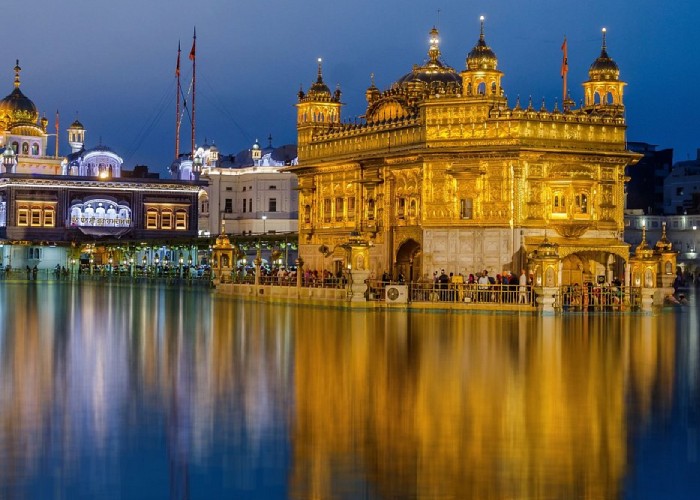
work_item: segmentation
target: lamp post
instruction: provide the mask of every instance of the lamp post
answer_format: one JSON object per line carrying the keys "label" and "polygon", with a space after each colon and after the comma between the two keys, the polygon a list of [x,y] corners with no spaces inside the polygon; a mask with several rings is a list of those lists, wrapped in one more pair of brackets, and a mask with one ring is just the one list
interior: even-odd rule
{"label": "lamp post", "polygon": [[261,218],[263,222],[263,234],[266,234],[266,224],[267,216],[263,214]]}
{"label": "lamp post", "polygon": [[2,162],[6,173],[14,173],[13,171],[16,164],[16,155],[13,148],[8,144],[2,154]]}
{"label": "lamp post", "polygon": [[184,260],[182,252],[180,252],[179,255],[179,276],[181,280],[183,276],[183,266]]}
{"label": "lamp post", "polygon": [[75,274],[75,266],[76,260],[75,258],[71,258],[70,262],[71,266],[71,279],[73,279]]}

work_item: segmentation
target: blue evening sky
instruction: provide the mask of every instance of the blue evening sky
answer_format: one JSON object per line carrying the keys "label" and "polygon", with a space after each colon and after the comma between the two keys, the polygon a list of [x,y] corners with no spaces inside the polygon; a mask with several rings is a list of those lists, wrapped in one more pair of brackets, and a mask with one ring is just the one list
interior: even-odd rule
{"label": "blue evening sky", "polygon": [[[50,120],[52,131],[56,109],[61,113],[61,154],[68,153],[64,130],[77,116],[87,129],[87,146],[104,143],[124,157],[127,169],[141,163],[164,173],[174,154],[175,86],[174,72],[178,39],[183,44],[182,73],[184,86],[192,74],[188,58],[194,25],[197,29],[197,144],[213,140],[225,154],[247,148],[257,136],[263,144],[270,133],[276,145],[296,141],[294,105],[300,82],[306,90],[315,78],[317,56],[324,59],[324,76],[331,89],[339,82],[343,92],[344,118],[361,115],[365,108],[364,92],[374,72],[378,87],[385,88],[427,57],[428,30],[436,23],[441,35],[443,60],[461,72],[466,55],[478,38],[479,15],[486,15],[486,40],[499,57],[499,69],[505,72],[504,87],[513,106],[517,95],[526,100],[531,94],[538,109],[544,96],[550,110],[561,93],[561,44],[565,34],[569,42],[569,88],[576,103],[582,96],[580,83],[586,79],[588,67],[600,52],[601,28],[607,26],[609,55],[619,63],[622,79],[628,83],[625,97],[630,139],[675,148],[674,160],[692,158],[700,145],[695,118],[700,115],[697,83],[700,78],[700,31],[696,29],[700,3],[690,0],[663,2],[656,0],[492,0],[487,2],[384,0],[323,1],[319,0],[62,0],[3,0],[3,42],[0,46],[0,94],[11,93],[14,61],[20,59],[22,90]],[[189,150],[189,121],[183,119],[182,150]]]}

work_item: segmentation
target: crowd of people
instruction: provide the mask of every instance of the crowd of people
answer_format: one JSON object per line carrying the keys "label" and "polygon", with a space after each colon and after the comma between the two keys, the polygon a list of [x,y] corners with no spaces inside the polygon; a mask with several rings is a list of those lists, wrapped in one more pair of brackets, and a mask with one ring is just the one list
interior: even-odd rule
{"label": "crowd of people", "polygon": [[[420,301],[467,302],[496,303],[531,304],[533,300],[532,293],[532,279],[523,268],[519,276],[509,271],[493,276],[486,270],[466,275],[459,273],[448,273],[442,269],[433,273],[432,277],[425,275],[416,282],[411,283],[411,301]],[[402,273],[398,274],[395,282],[386,271],[379,280],[370,280],[370,294],[376,299],[382,299],[385,286],[391,283],[405,284],[405,278]]]}

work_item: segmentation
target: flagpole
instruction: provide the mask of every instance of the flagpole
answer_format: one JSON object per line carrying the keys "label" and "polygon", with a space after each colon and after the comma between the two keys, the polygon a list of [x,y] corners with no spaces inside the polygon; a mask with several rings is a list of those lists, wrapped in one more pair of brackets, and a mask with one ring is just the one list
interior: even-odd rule
{"label": "flagpole", "polygon": [[55,129],[56,133],[55,146],[55,157],[57,160],[59,153],[59,112],[57,109],[55,119]]}
{"label": "flagpole", "polygon": [[180,143],[180,127],[181,123],[180,110],[181,87],[180,72],[180,59],[181,53],[180,42],[178,42],[178,50],[176,70],[176,78],[177,82],[176,95],[176,109],[175,144],[175,160],[179,159]]}
{"label": "flagpole", "polygon": [[192,49],[190,53],[190,58],[192,61],[192,86],[191,109],[191,149],[192,159],[194,162],[195,146],[195,97],[196,93],[195,89],[196,81],[196,28],[195,26],[193,37],[193,42]]}
{"label": "flagpole", "polygon": [[562,75],[563,88],[562,103],[565,103],[567,98],[567,85],[568,63],[568,48],[566,36],[565,35],[564,40],[562,47],[563,55],[561,75]]}

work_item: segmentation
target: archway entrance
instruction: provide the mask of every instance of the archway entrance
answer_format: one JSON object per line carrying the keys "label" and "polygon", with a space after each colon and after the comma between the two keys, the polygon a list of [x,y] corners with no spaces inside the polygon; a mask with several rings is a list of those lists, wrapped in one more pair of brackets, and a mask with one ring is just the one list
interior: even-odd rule
{"label": "archway entrance", "polygon": [[403,275],[404,280],[408,282],[412,281],[416,281],[420,278],[421,266],[421,256],[422,256],[420,244],[413,239],[409,239],[401,244],[397,252],[396,259],[395,279],[398,279],[400,275]]}
{"label": "archway entrance", "polygon": [[561,284],[566,285],[583,284],[589,282],[597,283],[600,280],[609,283],[615,278],[624,280],[625,259],[615,254],[604,251],[585,251],[568,255],[562,261]]}

